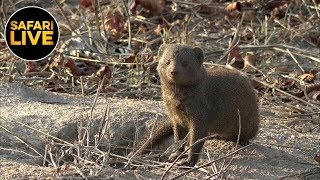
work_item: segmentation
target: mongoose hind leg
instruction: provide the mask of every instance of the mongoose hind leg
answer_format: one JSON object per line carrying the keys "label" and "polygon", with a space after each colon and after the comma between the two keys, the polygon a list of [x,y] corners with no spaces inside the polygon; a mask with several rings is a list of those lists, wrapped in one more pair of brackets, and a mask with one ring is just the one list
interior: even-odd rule
{"label": "mongoose hind leg", "polygon": [[[235,143],[237,143],[238,141],[238,135],[234,135],[234,136],[227,137],[223,137],[219,136],[218,137],[217,139],[227,141],[231,141]],[[244,137],[240,137],[239,141],[239,143],[241,146],[245,146],[250,144],[249,138]]]}
{"label": "mongoose hind leg", "polygon": [[151,134],[143,138],[144,139],[146,139],[146,141],[141,141],[137,146],[138,151],[136,154],[138,155],[150,152],[153,146],[157,145],[160,142],[167,137],[173,134],[173,129],[172,124],[170,120],[162,120],[164,121],[160,121],[155,124],[154,125],[153,132],[152,130]]}

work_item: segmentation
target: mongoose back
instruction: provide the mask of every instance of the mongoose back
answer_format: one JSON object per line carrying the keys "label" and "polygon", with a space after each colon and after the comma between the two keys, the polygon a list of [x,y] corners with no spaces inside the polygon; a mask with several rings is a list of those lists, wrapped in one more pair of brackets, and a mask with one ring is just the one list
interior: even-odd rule
{"label": "mongoose back", "polygon": [[[174,138],[176,142],[184,138],[188,133],[188,144],[190,145],[210,134],[218,134],[221,138],[226,140],[237,141],[239,132],[239,116],[241,121],[240,142],[244,144],[249,143],[249,140],[256,136],[259,128],[259,117],[257,101],[255,93],[248,80],[235,71],[225,68],[217,67],[206,70],[203,66],[204,54],[200,48],[179,44],[162,44],[158,52],[159,62],[157,69],[161,83],[163,99],[165,104],[170,121],[165,122],[155,130],[152,137],[140,148],[145,150],[150,148],[159,141],[173,132]],[[184,159],[179,162],[180,165],[194,166],[198,160],[199,154],[203,146],[204,142],[190,148],[187,159]],[[178,153],[173,153],[168,160],[173,160],[185,149],[181,148]]]}

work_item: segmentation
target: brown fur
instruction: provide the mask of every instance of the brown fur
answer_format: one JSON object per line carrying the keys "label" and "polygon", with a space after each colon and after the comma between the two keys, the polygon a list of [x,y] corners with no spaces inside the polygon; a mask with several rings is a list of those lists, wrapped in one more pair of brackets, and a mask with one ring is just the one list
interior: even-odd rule
{"label": "brown fur", "polygon": [[[226,140],[237,141],[239,130],[239,114],[241,118],[241,131],[240,142],[249,144],[249,140],[256,136],[259,128],[259,118],[257,101],[255,93],[248,80],[235,71],[224,68],[214,68],[206,70],[202,65],[204,57],[202,50],[196,47],[194,48],[186,45],[176,44],[161,45],[158,55],[160,58],[157,70],[160,77],[162,87],[163,97],[171,123],[170,127],[167,122],[161,128],[157,128],[148,142],[146,142],[142,148],[146,150],[173,131],[174,139],[176,142],[182,139],[189,133],[189,146],[199,139],[206,137],[209,133],[214,134],[219,134],[220,137]],[[193,166],[196,164],[200,152],[204,143],[200,143],[189,150],[188,157],[179,164]],[[174,160],[183,149],[180,149],[180,152],[173,154],[169,159]]]}

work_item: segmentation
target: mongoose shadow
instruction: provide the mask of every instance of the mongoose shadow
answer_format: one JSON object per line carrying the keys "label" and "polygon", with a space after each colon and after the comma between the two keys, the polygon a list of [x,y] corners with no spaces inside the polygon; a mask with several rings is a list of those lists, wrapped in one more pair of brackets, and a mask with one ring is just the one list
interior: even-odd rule
{"label": "mongoose shadow", "polygon": [[[188,133],[188,146],[210,134],[218,134],[222,139],[230,141],[237,141],[239,132],[239,117],[241,122],[240,144],[248,144],[250,139],[254,138],[257,134],[259,127],[259,115],[256,95],[247,78],[242,76],[236,71],[221,67],[217,67],[209,69],[203,67],[204,54],[200,48],[179,44],[162,44],[158,52],[159,62],[157,69],[159,74],[162,90],[163,99],[166,107],[168,116],[170,120],[165,121],[155,129],[151,138],[150,138],[140,146],[140,151],[136,154],[141,154],[146,152],[160,141],[173,133],[175,142],[184,138]],[[204,141],[190,148],[187,159],[180,160],[179,165],[194,166],[198,160]],[[175,153],[171,154],[169,160],[173,160],[184,150],[184,146]]]}

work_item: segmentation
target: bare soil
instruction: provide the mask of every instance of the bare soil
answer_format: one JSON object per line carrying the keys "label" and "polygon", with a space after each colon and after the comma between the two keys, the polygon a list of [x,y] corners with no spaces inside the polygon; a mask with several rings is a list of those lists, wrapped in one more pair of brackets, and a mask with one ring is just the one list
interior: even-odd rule
{"label": "bare soil", "polygon": [[[1,127],[0,134],[0,173],[3,179],[19,179],[40,178],[75,177],[79,175],[72,165],[68,168],[66,164],[55,167],[47,167],[43,166],[43,158],[36,153],[31,147],[41,152],[49,144],[49,137],[18,123],[23,123],[42,132],[55,136],[62,131],[69,131],[73,128],[64,129],[66,125],[78,122],[81,118],[90,116],[90,111],[95,97],[81,97],[59,94],[31,89],[21,84],[14,84],[1,83],[0,88],[0,123]],[[186,179],[204,179],[213,174],[213,169],[217,168],[217,171],[224,169],[222,172],[227,179],[276,179],[293,175],[298,179],[299,175],[307,179],[320,179],[320,166],[314,159],[315,155],[319,154],[320,130],[319,126],[313,129],[319,121],[316,117],[305,120],[298,118],[281,118],[287,109],[280,106],[275,106],[271,109],[264,103],[260,104],[261,114],[261,128],[258,136],[251,145],[238,153],[215,163],[211,166],[197,170],[187,175]],[[148,121],[153,121],[165,116],[162,101],[153,101],[111,98],[99,97],[93,110],[93,119],[97,120],[103,116],[106,106],[110,107],[109,111],[110,129],[109,134],[113,137],[112,145],[126,144],[124,139],[135,139],[135,133]],[[152,168],[144,166],[131,170],[117,167],[111,168],[106,160],[106,165],[91,177],[113,177],[126,179],[130,177],[134,179],[138,177],[145,177],[153,179],[160,178],[164,171],[163,169]],[[213,139],[206,142],[201,159],[196,166],[198,166],[212,159],[216,159],[234,151],[235,143],[221,141]],[[184,170],[174,169],[167,177],[173,177],[178,173],[186,172]],[[232,156],[233,160],[229,167],[225,168]],[[301,133],[295,129],[300,127]],[[102,172],[110,172],[105,174]]]}

